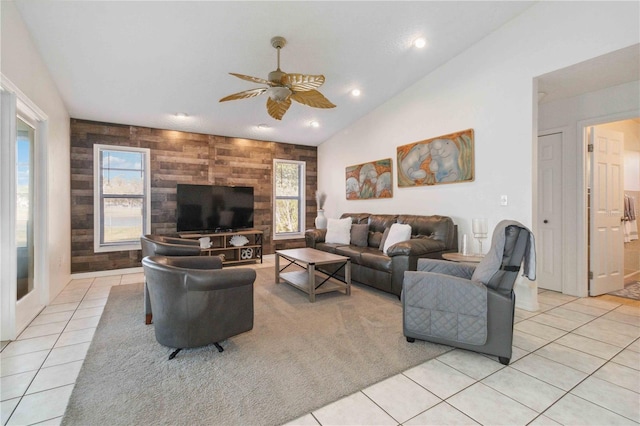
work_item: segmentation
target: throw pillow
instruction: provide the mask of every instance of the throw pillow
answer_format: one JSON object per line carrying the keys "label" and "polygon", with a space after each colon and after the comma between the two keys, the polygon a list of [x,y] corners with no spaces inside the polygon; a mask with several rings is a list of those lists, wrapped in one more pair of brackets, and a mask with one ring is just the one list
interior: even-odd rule
{"label": "throw pillow", "polygon": [[385,228],[384,232],[382,234],[379,245],[379,250],[382,251],[384,250],[384,246],[390,230],[390,228]]}
{"label": "throw pillow", "polygon": [[351,232],[350,241],[351,245],[362,247],[367,247],[368,243],[368,224],[353,224],[351,227]]}
{"label": "throw pillow", "polygon": [[395,223],[389,228],[389,232],[384,244],[383,251],[386,255],[389,248],[396,243],[409,240],[411,236],[411,226],[407,224],[399,224]]}
{"label": "throw pillow", "polygon": [[327,222],[327,230],[325,238],[326,243],[342,244],[347,245],[350,243],[350,231],[352,223],[352,219],[348,217],[343,219],[333,219],[329,218]]}

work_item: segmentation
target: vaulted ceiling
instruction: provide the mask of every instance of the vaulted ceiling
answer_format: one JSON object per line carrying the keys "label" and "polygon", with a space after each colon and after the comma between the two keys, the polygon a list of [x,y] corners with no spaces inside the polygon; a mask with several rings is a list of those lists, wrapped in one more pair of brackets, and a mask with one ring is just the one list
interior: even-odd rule
{"label": "vaulted ceiling", "polygon": [[[375,1],[333,2],[105,1],[18,1],[17,6],[58,88],[70,114],[74,118],[309,145],[317,145],[377,107],[531,6],[533,2],[381,2]],[[266,95],[248,99],[218,103],[225,95],[261,86],[230,76],[232,72],[264,78],[276,67],[276,52],[269,40],[276,35],[286,37],[287,45],[281,50],[281,69],[287,73],[324,74],[326,82],[319,90],[338,107],[331,109],[317,109],[294,103],[281,121],[274,120],[266,112]],[[423,49],[412,47],[412,41],[423,36],[427,42]],[[361,91],[359,98],[349,94],[354,87]],[[310,121],[318,121],[319,128],[310,127]],[[188,117],[177,117],[176,113],[186,113]]]}

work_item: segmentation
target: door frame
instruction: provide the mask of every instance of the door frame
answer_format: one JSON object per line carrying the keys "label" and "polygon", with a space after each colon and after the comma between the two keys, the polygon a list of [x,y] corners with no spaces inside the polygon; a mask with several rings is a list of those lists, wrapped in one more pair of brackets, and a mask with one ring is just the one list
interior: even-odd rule
{"label": "door frame", "polygon": [[[2,132],[0,136],[0,148],[2,155],[0,162],[0,177],[2,184],[3,201],[0,213],[0,229],[1,241],[0,256],[0,322],[0,340],[13,340],[47,304],[49,299],[48,270],[48,223],[46,211],[48,196],[47,140],[48,118],[46,114],[8,79],[0,72],[0,119],[2,123]],[[18,115],[29,119],[36,127],[34,161],[34,209],[42,213],[34,216],[34,290],[18,301],[16,285],[17,267],[17,256],[15,248],[15,206],[16,202],[15,159],[16,119]]]}
{"label": "door frame", "polygon": [[589,142],[587,135],[587,128],[613,122],[631,119],[640,117],[640,109],[637,109],[629,111],[581,120],[577,121],[576,136],[576,145],[578,170],[577,217],[577,226],[578,232],[576,236],[577,243],[576,248],[577,254],[576,289],[579,297],[587,297],[589,293],[589,288],[588,267],[589,263],[587,242],[588,228],[587,191],[589,183],[587,146]]}

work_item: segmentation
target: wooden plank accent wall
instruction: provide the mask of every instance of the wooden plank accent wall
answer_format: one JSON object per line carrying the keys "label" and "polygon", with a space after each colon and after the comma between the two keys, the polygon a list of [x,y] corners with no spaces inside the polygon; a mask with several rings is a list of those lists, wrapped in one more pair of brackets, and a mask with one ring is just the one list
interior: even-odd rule
{"label": "wooden plank accent wall", "polygon": [[264,232],[264,254],[271,254],[277,249],[304,247],[304,239],[284,240],[273,241],[272,182],[273,159],[306,161],[306,228],[314,227],[316,209],[314,196],[317,186],[317,147],[218,136],[71,119],[71,273],[100,271],[141,266],[141,250],[98,253],[93,252],[94,234],[93,219],[93,144],[149,148],[151,153],[151,233],[162,235],[176,235],[176,183],[254,186],[254,226]]}

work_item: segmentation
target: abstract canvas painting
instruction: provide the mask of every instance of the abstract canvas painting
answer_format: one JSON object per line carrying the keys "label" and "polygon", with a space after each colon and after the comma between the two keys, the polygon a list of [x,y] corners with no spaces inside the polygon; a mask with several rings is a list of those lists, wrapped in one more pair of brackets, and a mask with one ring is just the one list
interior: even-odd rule
{"label": "abstract canvas painting", "polygon": [[379,198],[391,198],[393,189],[392,180],[392,158],[346,167],[346,198],[349,200]]}
{"label": "abstract canvas painting", "polygon": [[456,183],[474,180],[474,133],[473,128],[458,132],[397,147],[398,187],[404,187]]}

